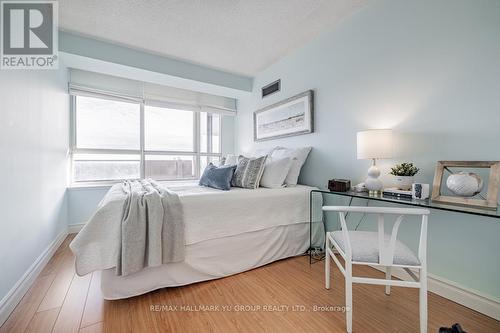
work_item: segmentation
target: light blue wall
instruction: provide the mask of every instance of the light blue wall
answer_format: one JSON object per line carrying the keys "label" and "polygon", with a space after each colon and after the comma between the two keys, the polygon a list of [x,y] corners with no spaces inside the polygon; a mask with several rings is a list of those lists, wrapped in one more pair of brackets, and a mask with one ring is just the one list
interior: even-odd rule
{"label": "light blue wall", "polygon": [[[72,225],[85,223],[92,215],[96,210],[98,204],[109,189],[109,185],[104,187],[91,187],[69,188],[68,191],[68,207],[69,213],[68,224]],[[234,153],[235,135],[235,117],[231,116],[222,116],[222,134],[221,151],[224,155]]]}
{"label": "light blue wall", "polygon": [[69,98],[66,92],[67,82],[67,72],[64,68],[60,70],[2,70],[0,74],[0,173],[2,177],[2,188],[0,195],[0,299],[2,299],[35,261],[66,227],[67,213],[65,197],[67,174],[67,161],[69,122]]}
{"label": "light blue wall", "polygon": [[[237,150],[243,152],[254,147],[252,128],[252,112],[262,107],[310,89],[315,90],[315,134],[305,135],[259,143],[260,147],[280,145],[314,147],[300,179],[302,183],[324,187],[330,178],[349,178],[355,183],[364,179],[370,161],[356,160],[356,131],[372,128],[393,128],[396,133],[395,159],[380,163],[385,174],[389,165],[401,161],[413,161],[421,170],[415,181],[431,183],[437,160],[500,160],[500,2],[493,0],[429,0],[409,1],[393,0],[389,1],[374,1],[330,31],[258,74],[254,81],[254,92],[252,97],[240,100],[237,121]],[[500,240],[500,220],[458,214],[432,211],[429,229],[429,268],[431,273],[493,297],[500,298]],[[259,88],[279,78],[282,78],[282,91],[263,100],[259,96]],[[410,225],[401,230],[401,237],[408,240],[416,227]]]}
{"label": "light blue wall", "polygon": [[98,204],[102,199],[110,187],[106,186],[104,187],[90,187],[68,188],[67,192],[68,204],[68,224],[70,225],[86,223],[95,211]]}

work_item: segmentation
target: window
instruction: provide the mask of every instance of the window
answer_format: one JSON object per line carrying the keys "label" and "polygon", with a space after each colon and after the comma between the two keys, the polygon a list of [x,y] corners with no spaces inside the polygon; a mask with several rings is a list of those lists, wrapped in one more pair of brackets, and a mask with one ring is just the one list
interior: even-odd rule
{"label": "window", "polygon": [[175,110],[149,106],[145,106],[145,149],[151,151],[195,151],[194,146],[194,139],[193,132],[195,119],[193,111]]}
{"label": "window", "polygon": [[200,112],[200,162],[198,165],[200,175],[209,163],[213,163],[217,164],[221,158],[221,137],[220,133],[221,123],[221,116],[218,114],[213,114],[204,112]]}
{"label": "window", "polygon": [[123,149],[140,150],[140,105],[126,102],[79,96],[77,97],[76,114],[76,144],[78,148],[91,149]]}
{"label": "window", "polygon": [[195,168],[195,156],[183,155],[146,155],[145,160],[145,173],[148,178],[167,180],[184,179],[191,179],[196,177]]}
{"label": "window", "polygon": [[161,180],[197,179],[208,163],[220,161],[221,155],[221,116],[217,114],[180,110],[147,105],[139,101],[133,101],[80,96],[73,96],[72,179],[73,183],[94,182],[105,182],[146,177]]}
{"label": "window", "polygon": [[202,153],[215,154],[220,153],[220,116],[217,114],[212,114],[204,112],[200,112],[200,148]]}
{"label": "window", "polygon": [[73,154],[73,166],[74,170],[73,177],[73,182],[82,182],[106,180],[111,180],[134,179],[140,178],[140,155],[116,154]]}

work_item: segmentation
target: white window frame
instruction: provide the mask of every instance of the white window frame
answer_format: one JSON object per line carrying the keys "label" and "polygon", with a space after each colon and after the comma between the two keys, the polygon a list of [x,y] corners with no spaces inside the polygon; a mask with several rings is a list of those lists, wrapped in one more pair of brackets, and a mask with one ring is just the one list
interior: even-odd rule
{"label": "white window frame", "polygon": [[[209,148],[207,152],[201,152],[200,141],[201,137],[200,132],[200,111],[184,110],[193,113],[193,151],[173,151],[169,150],[155,151],[145,149],[145,108],[148,104],[143,100],[132,101],[129,99],[112,96],[95,96],[94,98],[106,99],[130,103],[137,103],[140,107],[140,147],[138,150],[120,149],[94,149],[78,148],[77,143],[77,125],[76,121],[77,105],[76,100],[78,95],[71,95],[70,108],[70,119],[71,123],[70,130],[70,150],[71,186],[76,186],[111,185],[126,180],[124,179],[111,180],[77,181],[74,180],[74,154],[87,154],[140,155],[140,178],[145,178],[145,164],[147,155],[190,156],[194,157],[194,177],[174,179],[157,179],[160,181],[170,181],[175,182],[192,180],[196,180],[200,178],[200,167],[201,157],[215,157],[222,158],[222,114],[219,114],[219,153],[212,153],[210,143],[212,139],[211,131],[207,132],[207,145]],[[173,108],[165,106],[166,110]],[[208,112],[206,114],[214,114]],[[159,104],[158,107],[163,107]],[[207,120],[207,127],[209,122]]]}

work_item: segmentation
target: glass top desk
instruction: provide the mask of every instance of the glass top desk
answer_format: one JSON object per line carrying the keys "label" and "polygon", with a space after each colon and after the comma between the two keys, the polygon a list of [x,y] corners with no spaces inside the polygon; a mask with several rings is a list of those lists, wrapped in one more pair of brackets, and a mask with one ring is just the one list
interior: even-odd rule
{"label": "glass top desk", "polygon": [[312,244],[313,242],[313,235],[312,231],[313,215],[312,209],[313,209],[312,201],[315,194],[320,195],[324,194],[341,196],[350,198],[349,203],[349,207],[352,203],[353,199],[361,199],[372,200],[382,202],[392,203],[423,208],[434,209],[461,213],[500,219],[500,210],[492,210],[477,208],[455,205],[434,202],[430,199],[421,200],[417,199],[410,199],[390,197],[379,194],[374,195],[367,192],[357,192],[353,191],[341,192],[332,191],[325,189],[316,189],[310,191],[310,246],[309,250],[311,264],[315,258],[314,249]]}

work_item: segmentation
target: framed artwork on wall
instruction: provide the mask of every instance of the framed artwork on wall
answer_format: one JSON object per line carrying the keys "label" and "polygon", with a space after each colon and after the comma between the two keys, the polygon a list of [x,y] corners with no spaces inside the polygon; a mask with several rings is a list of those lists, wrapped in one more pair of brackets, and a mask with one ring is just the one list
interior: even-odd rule
{"label": "framed artwork on wall", "polygon": [[305,134],[313,132],[313,113],[314,109],[313,92],[314,91],[310,90],[289,98],[254,112],[254,141],[261,141],[297,135]]}

